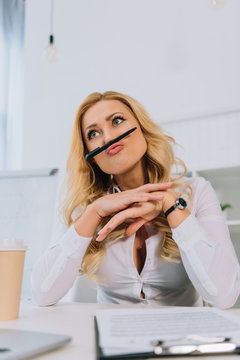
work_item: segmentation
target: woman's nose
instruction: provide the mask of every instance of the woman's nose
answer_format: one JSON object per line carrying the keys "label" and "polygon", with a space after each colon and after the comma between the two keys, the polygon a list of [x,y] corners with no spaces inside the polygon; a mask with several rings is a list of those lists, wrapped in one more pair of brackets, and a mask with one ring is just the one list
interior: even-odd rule
{"label": "woman's nose", "polygon": [[104,133],[104,142],[105,144],[112,140],[118,136],[117,134],[113,134],[115,133],[111,130],[106,130]]}

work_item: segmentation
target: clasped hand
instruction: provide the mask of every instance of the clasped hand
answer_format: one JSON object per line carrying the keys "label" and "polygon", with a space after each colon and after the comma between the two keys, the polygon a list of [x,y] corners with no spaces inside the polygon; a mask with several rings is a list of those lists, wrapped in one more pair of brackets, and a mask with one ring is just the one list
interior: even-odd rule
{"label": "clasped hand", "polygon": [[173,203],[176,199],[176,193],[170,189],[173,183],[162,183],[158,184],[147,184],[134,189],[104,196],[96,200],[93,204],[99,217],[103,218],[112,214],[112,218],[109,221],[98,233],[97,241],[101,241],[105,239],[107,235],[119,225],[128,219],[133,219],[133,222],[127,227],[126,232],[127,236],[130,236],[136,232],[142,226],[151,224],[151,221],[157,217],[163,209],[165,212],[164,205],[168,203]]}

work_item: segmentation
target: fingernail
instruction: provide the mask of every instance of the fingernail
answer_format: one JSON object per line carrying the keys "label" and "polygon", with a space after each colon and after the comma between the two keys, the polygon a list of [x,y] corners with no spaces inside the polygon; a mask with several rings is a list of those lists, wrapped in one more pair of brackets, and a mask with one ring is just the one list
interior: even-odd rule
{"label": "fingernail", "polygon": [[96,241],[98,241],[99,243],[100,239],[99,241],[100,236],[97,236]]}
{"label": "fingernail", "polygon": [[104,228],[104,226],[98,233],[98,235],[104,233],[102,232],[106,232],[107,229],[108,231],[108,228]]}

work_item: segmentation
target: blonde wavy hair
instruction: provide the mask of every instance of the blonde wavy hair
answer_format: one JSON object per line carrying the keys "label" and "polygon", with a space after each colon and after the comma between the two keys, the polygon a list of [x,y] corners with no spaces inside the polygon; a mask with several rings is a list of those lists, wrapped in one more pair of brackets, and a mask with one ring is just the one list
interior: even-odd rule
{"label": "blonde wavy hair", "polygon": [[[92,161],[88,162],[85,158],[86,153],[88,152],[83,138],[81,126],[82,119],[87,110],[99,101],[108,100],[117,100],[124,104],[132,113],[140,125],[142,131],[147,143],[147,150],[145,154],[146,178],[148,183],[161,183],[173,181],[173,188],[180,187],[184,189],[188,196],[191,196],[191,186],[178,181],[187,173],[186,165],[180,159],[175,157],[173,147],[175,140],[163,132],[157,124],[153,122],[143,106],[132,97],[113,91],[108,91],[103,93],[95,92],[89,95],[80,106],[77,112],[73,128],[71,146],[67,162],[65,182],[63,184],[66,190],[65,197],[59,209],[61,216],[65,223],[69,226],[76,222],[89,204],[100,197],[104,196],[108,192],[113,192],[114,183],[111,175],[105,173]],[[97,279],[95,274],[100,266],[107,245],[120,240],[124,241],[126,238],[125,230],[129,223],[125,222],[116,228],[115,231],[111,232],[103,242],[96,242],[97,232],[109,221],[110,217],[105,217],[98,227],[83,258],[81,266],[81,272],[86,273],[90,278]],[[153,223],[158,229],[164,233],[161,254],[161,258],[167,261],[178,261],[180,256],[179,250],[172,238],[172,233],[164,214],[160,213],[158,217],[154,219]],[[182,168],[182,174],[174,177],[172,175],[173,166]],[[75,219],[73,215],[75,209],[80,206],[82,211]]]}

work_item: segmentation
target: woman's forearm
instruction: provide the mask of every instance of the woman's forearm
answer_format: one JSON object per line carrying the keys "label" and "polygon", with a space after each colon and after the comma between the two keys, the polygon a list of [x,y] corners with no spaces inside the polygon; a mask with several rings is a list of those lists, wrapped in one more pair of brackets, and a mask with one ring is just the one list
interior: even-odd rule
{"label": "woman's forearm", "polygon": [[176,209],[174,211],[167,216],[168,223],[170,227],[171,228],[175,228],[177,227],[191,214],[189,210],[187,209],[182,210]]}
{"label": "woman's forearm", "polygon": [[[167,217],[168,223],[170,227],[171,228],[175,228],[179,226],[191,213],[190,212],[186,207],[184,210],[176,209],[170,213]],[[178,197],[176,193],[172,190],[168,190],[165,194],[163,204],[163,212],[165,213],[168,209],[172,207],[176,201]]]}
{"label": "woman's forearm", "polygon": [[76,222],[74,225],[74,227],[76,231],[80,236],[87,237],[92,237],[101,221],[101,217],[100,217],[95,209],[94,203],[89,205],[88,206],[85,211],[81,216]]}
{"label": "woman's forearm", "polygon": [[45,306],[54,304],[65,295],[67,291],[71,288],[78,274],[83,257],[91,241],[91,237],[82,237],[78,235],[73,225],[72,225],[57,239],[56,243],[48,247],[38,260],[36,264],[34,265],[31,278],[32,288],[32,293],[34,301],[41,306]]}

